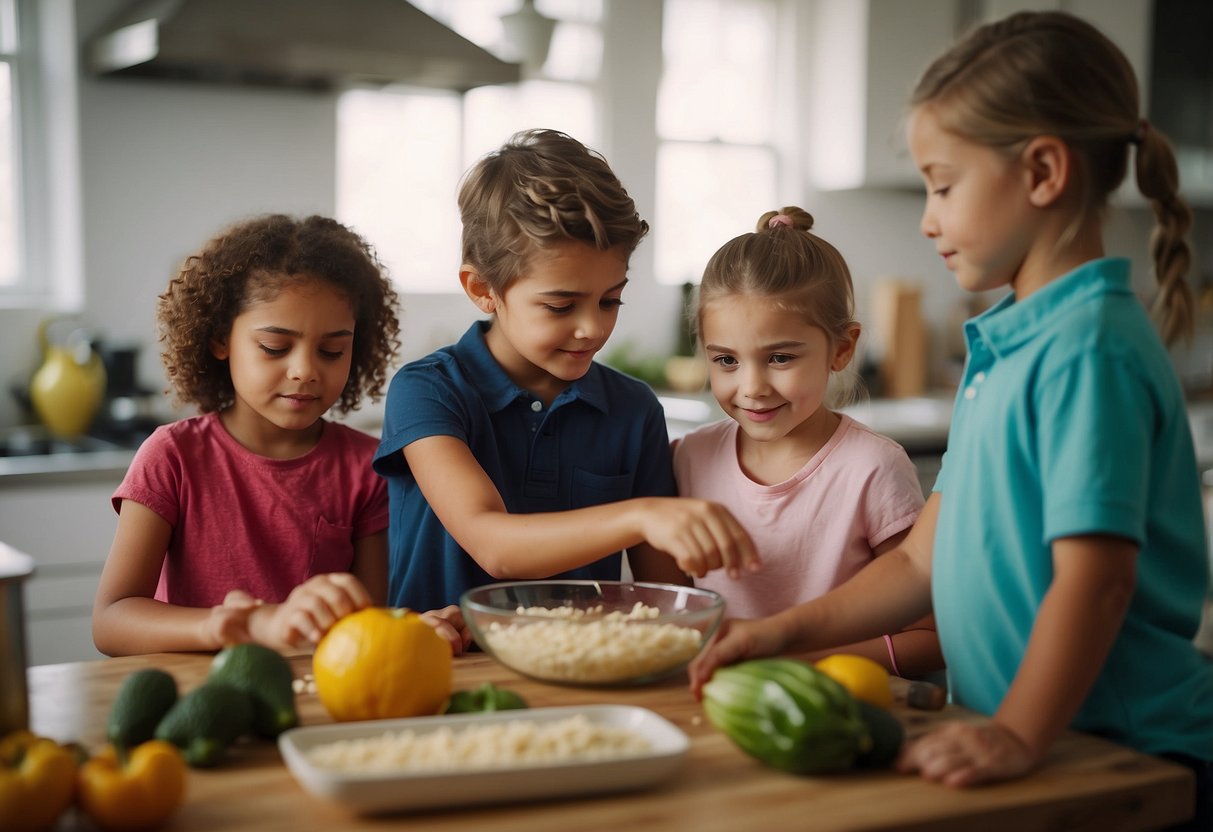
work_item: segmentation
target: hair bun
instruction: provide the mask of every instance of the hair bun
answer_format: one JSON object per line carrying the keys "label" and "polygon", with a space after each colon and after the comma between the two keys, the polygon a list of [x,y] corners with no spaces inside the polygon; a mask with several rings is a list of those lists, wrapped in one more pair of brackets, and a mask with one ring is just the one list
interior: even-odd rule
{"label": "hair bun", "polygon": [[776,211],[768,211],[761,216],[755,229],[760,232],[776,229],[780,227],[788,227],[796,230],[806,232],[812,229],[814,220],[811,214],[796,206],[788,206]]}

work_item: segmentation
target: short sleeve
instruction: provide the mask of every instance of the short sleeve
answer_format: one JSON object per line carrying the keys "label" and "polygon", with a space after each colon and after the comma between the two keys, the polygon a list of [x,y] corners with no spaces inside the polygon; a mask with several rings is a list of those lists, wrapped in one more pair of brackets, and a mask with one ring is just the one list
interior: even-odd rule
{"label": "short sleeve", "polygon": [[145,506],[160,516],[171,525],[177,525],[180,513],[179,498],[183,480],[183,462],[167,427],[160,427],[141,444],[121,483],[110,499],[116,512],[120,512],[122,501],[129,500]]}
{"label": "short sleeve", "polygon": [[1143,382],[1138,368],[1125,358],[1091,351],[1074,357],[1042,379],[1033,391],[1033,405],[1037,412],[1035,437],[1044,511],[1043,544],[1065,536],[1099,533],[1127,537],[1141,544],[1145,539],[1149,460],[1156,415],[1149,386]]}
{"label": "short sleeve", "polygon": [[658,403],[654,401],[646,409],[646,416],[642,429],[642,450],[639,455],[634,483],[634,497],[676,496],[678,492],[674,475],[673,456],[663,411]]}
{"label": "short sleeve", "polygon": [[864,501],[867,532],[869,545],[874,548],[913,525],[925,502],[915,466],[903,449],[896,447],[889,450],[872,476]]}
{"label": "short sleeve", "polygon": [[465,442],[469,442],[467,422],[461,417],[460,398],[454,386],[438,364],[422,363],[403,367],[395,376],[390,384],[385,406],[385,414],[381,440],[374,456],[373,467],[376,472],[385,476],[404,473],[406,466],[400,450],[419,439],[437,435],[453,436]]}

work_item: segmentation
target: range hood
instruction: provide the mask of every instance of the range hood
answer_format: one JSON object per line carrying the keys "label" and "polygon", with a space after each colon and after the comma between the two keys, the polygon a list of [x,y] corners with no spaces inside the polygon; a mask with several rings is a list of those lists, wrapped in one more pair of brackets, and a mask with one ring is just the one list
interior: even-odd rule
{"label": "range hood", "polygon": [[520,66],[500,60],[404,0],[140,0],[127,8],[87,44],[86,65],[96,74],[327,90],[363,85],[406,84],[463,91],[478,86],[519,81]]}

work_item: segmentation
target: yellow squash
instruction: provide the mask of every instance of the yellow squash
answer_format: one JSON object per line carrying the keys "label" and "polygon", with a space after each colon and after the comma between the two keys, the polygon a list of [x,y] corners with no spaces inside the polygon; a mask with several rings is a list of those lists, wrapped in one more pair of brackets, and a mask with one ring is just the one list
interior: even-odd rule
{"label": "yellow squash", "polygon": [[79,801],[82,808],[101,829],[122,832],[149,829],[160,824],[171,815],[184,800],[187,775],[183,756],[175,746],[163,740],[150,740],[132,748],[127,759],[121,760],[112,744],[82,765],[79,774]]}
{"label": "yellow squash", "polygon": [[339,721],[408,717],[437,714],[451,693],[452,667],[451,649],[447,642],[417,614],[407,609],[366,608],[341,619],[329,630],[318,645],[313,657],[313,671],[318,696],[331,716]]}
{"label": "yellow squash", "polygon": [[6,735],[0,742],[0,830],[7,832],[32,832],[50,828],[73,799],[77,768],[75,752],[50,739],[36,736],[29,731],[19,730]]}

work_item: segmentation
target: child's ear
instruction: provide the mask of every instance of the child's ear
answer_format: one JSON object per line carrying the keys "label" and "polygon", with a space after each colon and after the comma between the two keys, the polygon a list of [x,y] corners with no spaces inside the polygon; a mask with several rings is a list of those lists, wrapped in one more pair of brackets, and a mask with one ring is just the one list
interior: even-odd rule
{"label": "child's ear", "polygon": [[212,354],[217,360],[222,361],[226,360],[230,356],[230,352],[227,341],[211,340],[210,345],[210,350]]}
{"label": "child's ear", "polygon": [[475,266],[468,264],[462,264],[460,271],[460,280],[466,294],[479,309],[486,314],[492,314],[496,311],[497,301],[496,295],[488,281],[483,278]]}
{"label": "child's ear", "polygon": [[853,322],[846,328],[844,336],[838,339],[834,346],[834,353],[831,365],[831,371],[838,372],[846,368],[854,358],[861,331],[861,325],[857,322]]}
{"label": "child's ear", "polygon": [[1074,157],[1068,143],[1055,136],[1043,135],[1032,139],[1023,150],[1021,158],[1024,162],[1030,201],[1035,207],[1047,207],[1055,203],[1069,185],[1073,174]]}

